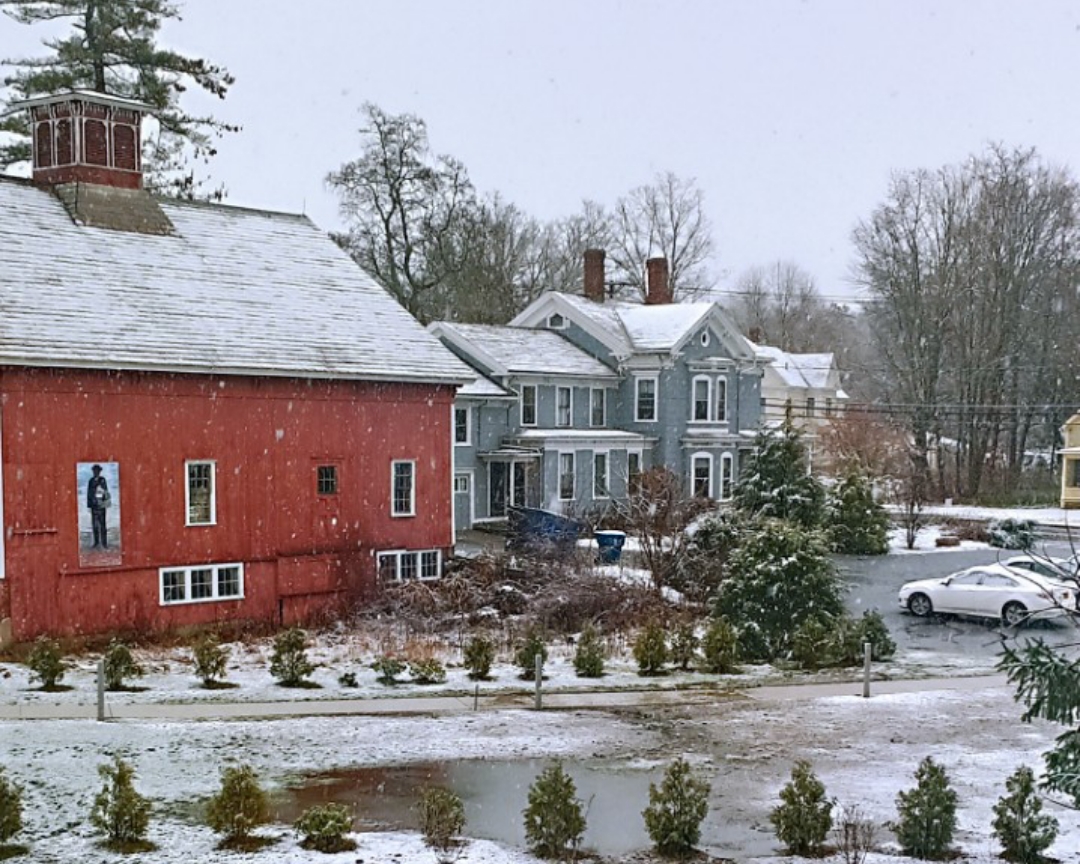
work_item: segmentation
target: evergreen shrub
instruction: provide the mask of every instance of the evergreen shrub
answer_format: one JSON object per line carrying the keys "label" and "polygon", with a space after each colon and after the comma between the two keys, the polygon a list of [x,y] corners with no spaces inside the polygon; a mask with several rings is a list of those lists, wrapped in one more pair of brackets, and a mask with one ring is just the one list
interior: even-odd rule
{"label": "evergreen shrub", "polygon": [[213,689],[223,686],[230,652],[229,647],[221,645],[217,637],[213,634],[207,634],[194,643],[193,650],[194,672],[206,689]]}
{"label": "evergreen shrub", "polygon": [[589,624],[584,628],[576,645],[573,663],[576,675],[583,678],[598,678],[604,674],[604,648],[602,640],[596,628]]}
{"label": "evergreen shrub", "polygon": [[442,663],[436,658],[423,658],[409,662],[409,673],[414,683],[423,685],[438,684],[445,682],[447,678],[446,670]]}
{"label": "evergreen shrub", "polygon": [[294,826],[297,834],[301,837],[301,848],[324,853],[335,853],[355,850],[357,846],[356,841],[347,836],[352,829],[352,815],[347,807],[336,802],[311,807],[305,810]]}
{"label": "evergreen shrub", "polygon": [[103,656],[105,685],[108,691],[122,691],[128,689],[124,682],[128,679],[144,676],[144,669],[135,659],[129,647],[123,642],[114,638],[110,643]]}
{"label": "evergreen shrub", "polygon": [[672,632],[670,642],[670,654],[672,662],[682,671],[687,671],[695,661],[700,641],[695,632],[695,625],[691,623],[681,623]]}
{"label": "evergreen shrub", "polygon": [[564,772],[561,764],[556,764],[543,771],[530,787],[528,794],[528,804],[523,813],[526,838],[530,851],[542,858],[565,860],[575,855],[586,827],[586,822],[581,802],[576,796],[576,786],[571,777]]}
{"label": "evergreen shrub", "polygon": [[461,798],[451,790],[439,787],[433,787],[423,790],[418,806],[421,830],[426,844],[440,853],[445,854],[457,847],[457,836],[464,830],[465,820],[464,805]]}
{"label": "evergreen shrub", "polygon": [[719,617],[711,620],[705,631],[701,645],[705,671],[714,674],[730,674],[737,671],[738,651],[738,634],[727,618]]}
{"label": "evergreen shrub", "polygon": [[666,634],[662,625],[656,622],[650,622],[639,631],[633,646],[633,654],[638,666],[638,674],[642,676],[652,676],[661,674],[669,657]]}
{"label": "evergreen shrub", "polygon": [[526,632],[522,640],[515,651],[515,664],[521,670],[520,677],[525,680],[534,680],[535,674],[536,657],[540,655],[542,664],[547,661],[548,653],[542,631],[535,627],[531,627]]}
{"label": "evergreen shrub", "polygon": [[495,658],[495,644],[490,640],[481,636],[474,636],[466,644],[463,651],[463,662],[468,671],[468,677],[472,680],[487,680],[490,676],[491,668]]}
{"label": "evergreen shrub", "polygon": [[832,826],[832,810],[835,802],[825,796],[825,787],[815,775],[809,762],[801,759],[794,766],[791,773],[791,780],[780,792],[781,804],[772,810],[770,817],[778,838],[787,848],[790,854],[804,857],[816,855],[820,852]]}
{"label": "evergreen shrub", "polygon": [[991,521],[987,528],[989,542],[991,546],[1004,549],[1026,551],[1032,548],[1036,539],[1034,523],[1029,520],[1007,518],[1002,520]]}
{"label": "evergreen shrub", "polygon": [[314,686],[307,680],[314,670],[313,664],[308,660],[306,652],[306,632],[302,629],[295,626],[275,636],[270,668],[271,675],[284,687],[295,687]]}
{"label": "evergreen shrub", "polygon": [[836,552],[853,555],[881,555],[887,553],[889,520],[886,510],[874,497],[872,481],[864,473],[853,471],[841,478],[829,496],[826,517],[832,549]]}
{"label": "evergreen shrub", "polygon": [[22,787],[5,776],[4,769],[0,767],[0,844],[5,844],[13,838],[23,827],[22,813],[23,815]]}
{"label": "evergreen shrub", "polygon": [[223,835],[222,847],[245,848],[253,830],[269,821],[270,815],[267,797],[259,782],[256,772],[249,765],[240,765],[223,769],[220,791],[209,800],[206,811],[207,823],[215,832]]}
{"label": "evergreen shrub", "polygon": [[925,757],[915,772],[916,786],[908,791],[901,791],[897,796],[898,821],[891,826],[905,854],[918,858],[933,860],[941,860],[948,857],[956,825],[957,794],[951,787],[947,773],[930,757]]}
{"label": "evergreen shrub", "polygon": [[102,790],[95,796],[90,816],[91,825],[105,836],[106,846],[114,851],[125,852],[149,851],[155,848],[146,838],[151,812],[151,802],[134,789],[135,771],[130,764],[118,757],[114,757],[113,762],[98,766],[98,771],[103,781]]}
{"label": "evergreen shrub", "polygon": [[695,776],[688,762],[679,757],[667,770],[659,788],[650,782],[649,793],[650,804],[642,813],[649,836],[660,855],[671,857],[686,857],[700,840],[700,826],[708,811],[708,798],[711,788],[709,783]]}
{"label": "evergreen shrub", "polygon": [[1003,846],[1003,857],[1016,864],[1039,864],[1044,860],[1043,853],[1052,845],[1058,834],[1058,821],[1051,815],[1042,812],[1042,802],[1036,791],[1034,772],[1028,767],[1022,765],[1006,780],[1006,794],[994,806],[993,832]]}
{"label": "evergreen shrub", "polygon": [[50,691],[58,688],[66,670],[66,665],[63,660],[59,644],[48,636],[42,635],[36,640],[27,657],[27,665],[31,672],[31,682],[35,679],[41,681],[41,690]]}
{"label": "evergreen shrub", "polygon": [[381,654],[372,662],[371,667],[376,673],[376,681],[387,686],[392,686],[398,683],[398,676],[405,673],[407,666],[404,660],[393,654]]}

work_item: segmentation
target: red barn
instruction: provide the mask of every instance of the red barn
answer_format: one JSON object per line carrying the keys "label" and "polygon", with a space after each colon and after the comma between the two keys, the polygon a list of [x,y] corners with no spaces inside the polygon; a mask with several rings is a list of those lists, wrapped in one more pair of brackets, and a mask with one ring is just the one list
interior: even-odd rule
{"label": "red barn", "polygon": [[341,609],[365,597],[377,579],[435,578],[453,541],[451,416],[455,387],[474,376],[305,217],[151,197],[141,186],[138,146],[141,105],[100,94],[79,92],[23,103],[32,114],[34,181],[0,180],[0,639],[27,640],[41,633],[75,634],[124,629],[154,630],[237,619],[290,623]]}

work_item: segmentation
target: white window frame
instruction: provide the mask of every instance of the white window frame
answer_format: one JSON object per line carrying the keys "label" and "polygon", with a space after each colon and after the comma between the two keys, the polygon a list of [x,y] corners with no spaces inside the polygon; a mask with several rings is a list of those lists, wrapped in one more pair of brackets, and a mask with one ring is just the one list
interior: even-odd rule
{"label": "white window frame", "polygon": [[705,329],[700,335],[699,340],[702,347],[708,347],[710,343],[710,333],[708,329]]}
{"label": "white window frame", "polygon": [[716,422],[723,423],[728,422],[728,382],[726,377],[721,376],[716,379],[715,386],[715,396],[714,400]]}
{"label": "white window frame", "polygon": [[[564,330],[568,329],[569,323],[566,317],[560,313],[552,313],[547,317],[546,324],[548,329],[557,330]],[[560,323],[554,323],[555,319],[559,319]]]}
{"label": "white window frame", "polygon": [[[558,455],[558,471],[557,478],[559,501],[565,501],[575,500],[576,495],[576,460],[574,451],[560,451]],[[564,495],[563,480],[565,473],[563,469],[564,460],[568,458],[570,462],[570,469],[569,473],[571,478],[570,491],[570,496]]]}
{"label": "white window frame", "polygon": [[[213,526],[217,524],[216,500],[217,487],[216,480],[216,460],[201,459],[185,460],[185,481],[184,485],[185,491],[185,527],[202,527]],[[196,466],[210,466],[210,512],[208,521],[191,521],[191,468]]]}
{"label": "white window frame", "polygon": [[[454,474],[454,481],[453,490],[454,494],[471,494],[471,474],[467,472],[459,472]],[[459,488],[459,481],[464,481],[463,488]]]}
{"label": "white window frame", "polygon": [[816,409],[816,397],[808,396],[805,403],[805,416],[809,419],[815,417]]}
{"label": "white window frame", "polygon": [[632,490],[633,482],[633,474],[631,471],[631,458],[636,457],[638,465],[638,479],[640,484],[640,476],[644,473],[643,466],[643,455],[642,451],[636,450],[628,450],[627,455],[626,490],[627,496],[633,494]]}
{"label": "white window frame", "polygon": [[[522,384],[519,397],[519,417],[521,426],[526,427],[533,427],[537,426],[538,416],[538,389],[536,384]],[[532,407],[533,417],[531,422],[527,422],[525,418],[525,397],[526,391],[531,391],[532,395]]]}
{"label": "white window frame", "polygon": [[[606,427],[606,392],[605,388],[599,387],[592,387],[590,390],[589,413],[589,420],[591,428],[601,428]],[[596,410],[599,404],[600,422],[596,423]],[[599,397],[599,401],[597,403],[597,397]]]}
{"label": "white window frame", "polygon": [[[659,375],[641,375],[635,377],[634,392],[635,422],[642,423],[654,423],[658,421],[659,407]],[[643,418],[641,415],[641,387],[644,382],[652,382],[653,386],[652,408],[653,418]]]}
{"label": "white window frame", "polygon": [[[392,460],[390,476],[390,491],[391,517],[396,518],[412,517],[416,515],[416,460]],[[397,468],[402,465],[410,465],[410,475],[409,506],[408,512],[397,510],[396,490]]]}
{"label": "white window frame", "polygon": [[[454,446],[469,446],[472,442],[472,412],[471,408],[463,406],[454,406],[453,414],[454,420]],[[457,437],[458,429],[458,412],[463,412],[465,417],[465,439],[459,441]]]}
{"label": "white window frame", "polygon": [[[592,462],[592,496],[594,500],[605,500],[611,498],[610,485],[610,479],[611,475],[610,464],[610,455],[609,451],[603,450],[594,450]],[[596,460],[603,458],[604,467],[602,487],[598,485],[598,481],[599,477],[597,469],[598,461]]]}
{"label": "white window frame", "polygon": [[[213,602],[223,602],[243,600],[245,596],[245,576],[243,563],[239,562],[216,564],[203,564],[159,567],[159,605],[163,606],[186,605]],[[191,577],[192,571],[212,570],[212,596],[192,599],[191,594]],[[166,599],[165,584],[166,573],[171,574],[181,573],[184,579],[184,599]],[[238,594],[219,595],[219,588],[221,571],[236,567],[238,574]]]}
{"label": "white window frame", "polygon": [[[693,377],[691,389],[691,404],[690,423],[704,423],[711,422],[713,418],[713,392],[714,382],[708,375],[698,375]],[[703,384],[705,393],[705,415],[702,419],[698,417],[698,386]]]}
{"label": "white window frame", "polygon": [[[411,550],[400,549],[380,551],[376,553],[376,573],[377,579],[382,580],[384,559],[394,559],[392,581],[399,583],[403,581],[413,581],[403,579],[403,559],[407,556],[414,556],[416,581],[435,581],[442,577],[442,551],[438,549],[429,549]],[[434,555],[436,575],[432,576],[424,576],[425,557],[429,562]]]}
{"label": "white window frame", "polygon": [[720,471],[718,479],[719,484],[719,493],[718,500],[724,501],[728,501],[732,499],[734,483],[734,459],[732,453],[722,453],[720,459]]}
{"label": "white window frame", "polygon": [[[568,428],[573,426],[574,412],[574,389],[572,386],[556,385],[555,414],[555,426],[561,428]],[[563,412],[562,398],[563,394],[567,394],[566,413],[566,421],[563,423]]]}
{"label": "white window frame", "polygon": [[698,493],[697,488],[697,467],[699,460],[707,462],[709,472],[705,497],[712,498],[714,471],[714,460],[712,454],[704,452],[696,452],[691,455],[690,464],[690,490],[692,496],[697,497]]}

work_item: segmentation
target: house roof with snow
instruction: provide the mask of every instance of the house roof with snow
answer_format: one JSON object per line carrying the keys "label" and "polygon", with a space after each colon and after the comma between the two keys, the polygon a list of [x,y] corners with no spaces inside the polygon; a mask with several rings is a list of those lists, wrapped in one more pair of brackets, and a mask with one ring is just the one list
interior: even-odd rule
{"label": "house roof with snow", "polygon": [[96,227],[93,207],[80,210],[40,185],[3,177],[0,190],[0,365],[67,367],[448,383],[472,381],[476,374],[447,350],[306,217],[209,204],[152,198],[140,190],[111,190],[97,203],[129,200],[145,208],[127,214],[154,214],[155,226],[116,226],[117,213],[105,213],[112,228]]}
{"label": "house roof with snow", "polygon": [[465,324],[449,322],[436,322],[428,326],[429,330],[463,353],[481,363],[495,376],[548,375],[593,379],[617,379],[612,369],[573,344],[557,332],[509,326]]}
{"label": "house roof with snow", "polygon": [[523,327],[542,327],[552,314],[566,316],[607,347],[616,357],[623,359],[639,353],[677,353],[702,326],[708,324],[721,338],[733,358],[755,360],[753,349],[716,302],[644,304],[613,300],[599,303],[578,295],[550,291],[535,301],[512,321],[511,325]]}
{"label": "house roof with snow", "polygon": [[[838,385],[831,379],[835,377],[834,354],[830,352],[797,354],[786,352],[776,347],[750,343],[759,356],[764,357],[786,387],[813,389],[833,389]],[[847,398],[841,390],[838,397]]]}

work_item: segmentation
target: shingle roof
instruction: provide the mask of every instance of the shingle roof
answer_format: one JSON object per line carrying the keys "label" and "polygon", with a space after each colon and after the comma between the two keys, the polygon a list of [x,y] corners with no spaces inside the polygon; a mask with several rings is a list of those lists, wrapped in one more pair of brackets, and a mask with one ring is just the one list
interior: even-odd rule
{"label": "shingle roof", "polygon": [[0,364],[410,381],[469,381],[475,376],[305,217],[163,199],[158,202],[176,231],[171,237],[77,226],[53,193],[20,180],[0,179]]}
{"label": "shingle roof", "polygon": [[477,350],[477,360],[482,362],[485,354],[501,368],[492,372],[503,374],[559,375],[594,378],[616,378],[614,371],[554,331],[504,326],[464,324],[445,322],[438,322],[434,327],[459,344],[463,342]]}
{"label": "shingle roof", "polygon": [[834,358],[833,353],[815,353],[797,354],[786,352],[774,346],[758,345],[751,343],[756,353],[760,356],[767,358],[771,365],[787,386],[794,387],[804,387],[814,389],[824,389],[829,387],[829,375],[833,368]]}

